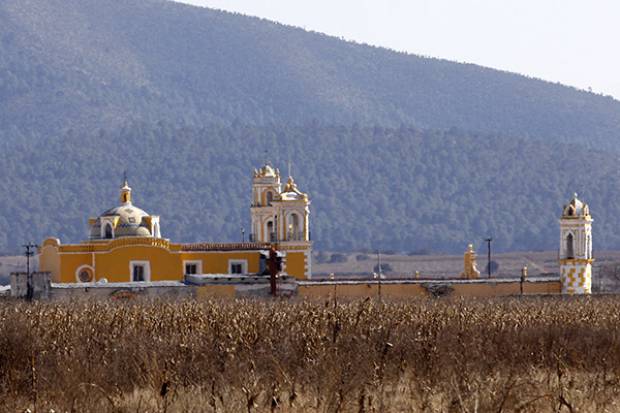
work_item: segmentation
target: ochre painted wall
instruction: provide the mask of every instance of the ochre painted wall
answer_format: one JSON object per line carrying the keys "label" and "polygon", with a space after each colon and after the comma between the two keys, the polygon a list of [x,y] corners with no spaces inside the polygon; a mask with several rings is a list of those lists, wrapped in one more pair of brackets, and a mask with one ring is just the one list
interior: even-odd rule
{"label": "ochre painted wall", "polygon": [[155,247],[147,247],[132,246],[118,248],[113,250],[108,253],[95,254],[95,269],[96,279],[106,278],[110,282],[131,282],[130,265],[130,261],[147,261],[150,265],[150,281],[178,280],[182,279],[182,269],[178,254],[171,254],[168,250]]}
{"label": "ochre painted wall", "polygon": [[[78,268],[84,265],[93,266],[93,257],[91,253],[78,253],[74,254],[60,254],[60,282],[77,282],[76,273]],[[41,267],[42,272],[48,270]]]}
{"label": "ochre painted wall", "polygon": [[130,262],[135,261],[145,261],[149,263],[151,281],[182,280],[185,272],[184,261],[200,261],[202,265],[202,272],[209,274],[227,274],[229,270],[229,260],[246,260],[248,273],[258,273],[260,263],[260,251],[229,252],[225,251],[193,252],[178,253],[162,247],[152,246],[129,245],[117,247],[109,251],[63,253],[58,251],[58,247],[44,246],[41,251],[40,260],[40,271],[51,271],[55,282],[77,282],[76,271],[84,265],[94,268],[96,282],[104,277],[109,282],[131,282],[131,275]]}
{"label": "ochre painted wall", "polygon": [[41,271],[47,272],[51,272],[51,282],[60,282],[61,267],[60,258],[58,254],[58,247],[51,245],[47,245],[44,243],[40,250],[39,261],[39,267]]}
{"label": "ochre painted wall", "polygon": [[286,272],[290,275],[299,280],[305,280],[306,260],[306,256],[304,252],[299,252],[287,251],[286,258]]}

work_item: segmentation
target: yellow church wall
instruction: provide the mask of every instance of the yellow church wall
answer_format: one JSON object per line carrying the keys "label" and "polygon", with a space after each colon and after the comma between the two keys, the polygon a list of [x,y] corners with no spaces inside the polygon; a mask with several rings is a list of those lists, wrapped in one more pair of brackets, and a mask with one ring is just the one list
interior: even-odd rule
{"label": "yellow church wall", "polygon": [[95,254],[95,268],[97,280],[105,278],[110,282],[131,282],[130,265],[131,261],[145,261],[149,262],[150,270],[150,281],[180,280],[184,277],[181,262],[178,255],[171,254],[168,250],[160,248],[131,246],[133,247],[118,248],[104,254]]}
{"label": "yellow church wall", "polygon": [[39,267],[40,271],[47,272],[51,272],[51,278],[52,282],[61,282],[60,273],[61,275],[61,268],[60,257],[58,253],[58,247],[44,243],[40,250],[39,261]]}
{"label": "yellow church wall", "polygon": [[305,272],[306,274],[306,256],[304,252],[294,252],[288,251],[286,255],[286,272],[290,275],[299,280],[303,280],[306,279]]}
{"label": "yellow church wall", "polygon": [[[117,246],[108,251],[104,249],[105,245],[74,244],[60,247],[60,252],[57,247],[44,245],[41,250],[40,260],[40,270],[52,272],[53,282],[76,282],[76,270],[85,265],[92,267],[95,273],[95,280],[106,279],[110,282],[127,282],[131,280],[130,262],[140,261],[149,262],[150,281],[182,280],[185,272],[184,261],[200,261],[202,265],[202,272],[224,274],[229,273],[229,260],[242,260],[247,262],[247,273],[258,273],[260,265],[260,251],[244,251],[234,252],[222,251],[174,252],[174,248],[167,248],[147,245],[143,246],[132,244]],[[67,251],[90,251],[94,252],[64,252]],[[111,243],[107,245],[115,247],[116,243]]]}
{"label": "yellow church wall", "polygon": [[[260,267],[260,253],[257,251],[248,251],[246,252],[215,252],[193,253],[186,253],[180,254],[182,258],[181,262],[184,261],[201,261],[202,265],[203,273],[210,274],[227,274],[229,271],[229,260],[242,260],[247,261],[247,269],[248,273],[253,274],[258,272]],[[180,271],[183,271],[182,266]]]}
{"label": "yellow church wall", "polygon": [[91,253],[78,253],[76,254],[62,254],[59,256],[60,268],[60,282],[76,282],[76,272],[78,268],[85,265],[89,266],[93,266],[93,258]]}

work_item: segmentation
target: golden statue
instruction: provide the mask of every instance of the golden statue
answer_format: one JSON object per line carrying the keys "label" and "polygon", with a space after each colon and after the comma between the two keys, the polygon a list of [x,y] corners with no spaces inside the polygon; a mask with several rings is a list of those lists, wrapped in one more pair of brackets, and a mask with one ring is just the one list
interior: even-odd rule
{"label": "golden statue", "polygon": [[473,247],[473,244],[469,244],[467,250],[464,255],[464,271],[461,275],[461,278],[468,279],[476,279],[480,277],[480,273],[477,269],[476,258],[476,254]]}

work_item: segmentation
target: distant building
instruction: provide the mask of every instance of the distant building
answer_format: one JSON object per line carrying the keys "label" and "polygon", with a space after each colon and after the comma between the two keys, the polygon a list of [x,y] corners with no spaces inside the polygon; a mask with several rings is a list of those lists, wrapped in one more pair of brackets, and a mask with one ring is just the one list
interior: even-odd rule
{"label": "distant building", "polygon": [[309,204],[308,196],[298,190],[291,176],[283,189],[280,185],[279,172],[268,165],[254,172],[253,194],[251,210],[252,232],[249,242],[231,243],[174,243],[162,237],[159,216],[149,214],[132,203],[132,189],[125,178],[120,190],[120,204],[89,220],[89,239],[77,244],[63,244],[56,238],[49,238],[44,241],[40,249],[39,263],[40,271],[51,273],[52,281],[58,283],[90,283],[105,280],[111,282],[136,282],[182,280],[186,275],[201,274],[263,274],[266,269],[266,252],[272,244],[285,253],[283,272],[299,279],[309,279],[311,275],[311,245],[308,228]]}
{"label": "distant building", "polygon": [[592,281],[592,265],[593,261],[592,252],[592,219],[588,205],[579,200],[576,193],[572,200],[564,206],[560,222],[560,229],[561,233],[559,255],[560,275],[563,294],[590,294]]}

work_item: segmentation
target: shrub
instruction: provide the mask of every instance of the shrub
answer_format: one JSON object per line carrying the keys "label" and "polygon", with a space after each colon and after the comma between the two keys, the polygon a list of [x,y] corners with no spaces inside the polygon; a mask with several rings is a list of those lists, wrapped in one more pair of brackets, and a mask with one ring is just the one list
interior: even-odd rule
{"label": "shrub", "polygon": [[620,300],[611,296],[582,299],[522,297],[518,299],[472,300],[340,301],[333,306],[323,302],[247,301],[161,301],[42,303],[0,303],[0,411],[95,411],[100,412],[143,411],[179,412],[190,411],[299,412],[422,411],[426,412],[461,411],[549,412],[562,411],[615,411],[620,399],[620,334]]}

